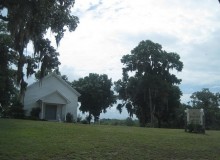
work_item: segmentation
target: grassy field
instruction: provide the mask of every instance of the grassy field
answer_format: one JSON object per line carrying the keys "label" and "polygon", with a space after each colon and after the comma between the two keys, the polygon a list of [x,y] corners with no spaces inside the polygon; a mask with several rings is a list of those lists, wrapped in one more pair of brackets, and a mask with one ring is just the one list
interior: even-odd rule
{"label": "grassy field", "polygon": [[220,159],[220,131],[207,131],[205,135],[201,134],[195,134],[185,133],[184,130],[166,129],[157,129],[147,128],[99,125],[87,125],[60,123],[56,122],[36,121],[20,120],[0,119],[0,160],[28,160],[32,159],[41,160],[51,159],[54,160],[83,159],[87,160],[100,159],[133,159],[135,160],[150,159],[208,159],[212,160],[216,159]]}

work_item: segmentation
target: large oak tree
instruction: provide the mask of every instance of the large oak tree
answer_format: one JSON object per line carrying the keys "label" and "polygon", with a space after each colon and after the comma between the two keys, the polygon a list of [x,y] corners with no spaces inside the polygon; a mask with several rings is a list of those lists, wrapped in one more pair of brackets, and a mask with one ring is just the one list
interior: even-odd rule
{"label": "large oak tree", "polygon": [[15,86],[15,82],[14,75],[16,72],[11,66],[11,65],[15,65],[15,61],[17,57],[16,54],[16,52],[12,49],[11,49],[13,44],[10,36],[7,32],[6,24],[2,22],[0,22],[0,114],[4,112],[4,113],[8,110],[8,106],[11,104],[12,98],[16,96],[17,94],[17,89]]}
{"label": "large oak tree", "polygon": [[181,92],[177,84],[180,84],[181,80],[174,75],[172,70],[181,71],[183,67],[183,63],[180,61],[180,57],[178,54],[171,52],[169,53],[163,50],[161,45],[157,43],[153,43],[151,40],[141,41],[138,46],[133,49],[130,54],[124,55],[120,61],[124,64],[123,73],[123,78],[115,83],[115,89],[118,94],[118,96],[123,102],[116,107],[121,111],[122,107],[125,106],[131,117],[134,113],[139,119],[141,126],[145,126],[148,122],[154,125],[155,121],[157,121],[160,128],[162,122],[169,122],[169,120],[171,113],[174,113],[175,108],[179,106],[180,102],[180,98]]}
{"label": "large oak tree", "polygon": [[[79,23],[77,16],[72,15],[71,10],[74,5],[75,0],[0,0],[0,20],[7,24],[7,32],[10,34],[12,42],[13,43],[12,48],[16,53],[18,57],[16,64],[17,68],[16,76],[17,82],[20,86],[21,95],[25,89],[25,85],[23,69],[26,64],[26,76],[29,76],[35,73],[35,71],[39,64],[41,71],[41,77],[43,77],[45,70],[58,67],[59,63],[57,56],[59,55],[51,44],[49,39],[44,38],[49,29],[54,35],[56,40],[57,45],[58,45],[63,36],[67,28],[70,31],[74,31]],[[24,50],[31,41],[33,45],[33,52],[27,57]]]}

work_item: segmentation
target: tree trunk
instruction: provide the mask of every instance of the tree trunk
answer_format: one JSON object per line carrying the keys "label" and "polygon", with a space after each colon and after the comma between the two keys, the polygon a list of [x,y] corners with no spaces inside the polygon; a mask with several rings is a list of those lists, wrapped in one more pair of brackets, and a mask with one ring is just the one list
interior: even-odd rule
{"label": "tree trunk", "polygon": [[146,125],[146,117],[145,112],[146,114],[145,106],[141,106],[141,113],[139,118],[140,126],[141,127],[145,127]]}
{"label": "tree trunk", "polygon": [[159,116],[158,119],[158,128],[161,128],[161,120]]}
{"label": "tree trunk", "polygon": [[150,88],[148,89],[149,93],[149,98],[150,112],[151,126],[152,127],[154,127],[154,111],[152,106],[152,102],[151,89]]}
{"label": "tree trunk", "polygon": [[91,113],[89,112],[88,121],[89,125],[91,122]]}

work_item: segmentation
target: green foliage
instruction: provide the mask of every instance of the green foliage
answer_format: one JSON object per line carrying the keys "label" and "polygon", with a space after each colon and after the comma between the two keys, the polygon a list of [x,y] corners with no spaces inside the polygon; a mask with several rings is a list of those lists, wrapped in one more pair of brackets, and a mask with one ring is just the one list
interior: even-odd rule
{"label": "green foliage", "polygon": [[[63,36],[67,28],[70,31],[74,31],[76,28],[79,21],[77,17],[73,15],[71,10],[74,5],[75,1],[73,0],[55,0],[51,1],[39,0],[37,1],[21,0],[18,1],[0,1],[0,20],[6,23],[7,27],[6,27],[11,39],[12,45],[10,48],[15,51],[17,58],[13,60],[16,62],[17,70],[16,75],[17,83],[20,84],[20,94],[24,93],[26,85],[25,85],[23,69],[26,63],[27,67],[26,72],[26,77],[34,74],[40,63],[41,74],[40,77],[43,78],[45,70],[50,70],[58,67],[60,63],[57,57],[58,57],[59,53],[51,45],[49,40],[44,38],[49,29],[54,35],[57,45],[58,45]],[[33,52],[28,55],[24,53],[25,49],[31,41],[33,45]],[[7,11],[5,15],[3,15],[3,8]],[[6,58],[4,61],[7,62]]]}
{"label": "green foliage", "polygon": [[39,107],[34,107],[36,108],[32,108],[31,113],[30,111],[31,118],[35,119],[39,119],[40,111],[41,113],[41,108]]}
{"label": "green foliage", "polygon": [[81,120],[81,123],[84,124],[89,124],[90,122],[89,123],[87,116],[85,119]]}
{"label": "green foliage", "polygon": [[116,99],[112,90],[111,91],[112,83],[111,79],[108,79],[108,76],[104,74],[102,75],[95,74],[90,72],[89,76],[87,76],[83,78],[81,78],[77,81],[72,82],[72,87],[74,88],[82,94],[79,98],[79,100],[81,103],[79,110],[83,112],[83,113],[88,112],[89,112],[89,120],[88,118],[89,124],[93,115],[95,121],[99,120],[100,113],[105,112],[108,107],[113,105],[116,101]]}
{"label": "green foliage", "polygon": [[129,117],[125,119],[101,119],[100,122],[101,125],[107,125],[122,126],[139,126],[139,124],[138,120],[131,120],[133,119]]}
{"label": "green foliage", "polygon": [[190,132],[199,133],[205,133],[205,129],[202,125],[198,124],[196,124],[190,123],[192,124],[188,124],[186,130],[186,131]]}
{"label": "green foliage", "polygon": [[11,106],[9,107],[7,115],[8,115],[8,117],[12,118],[23,119],[25,115],[25,112],[23,108],[23,104],[19,101],[16,99],[14,99]]}
{"label": "green foliage", "polygon": [[206,89],[202,89],[202,91],[198,91],[193,93],[190,98],[191,98],[191,103],[193,108],[204,109],[205,119],[205,125],[206,129],[220,129],[220,107],[219,109],[220,103],[220,93],[213,93],[208,90],[210,89],[204,88]]}
{"label": "green foliage", "polygon": [[127,126],[133,126],[134,124],[134,120],[133,122],[132,118],[128,117],[129,118],[126,118],[125,122]]}
{"label": "green foliage", "polygon": [[8,108],[11,104],[12,98],[16,97],[18,92],[16,87],[15,84],[15,70],[10,67],[10,65],[16,65],[15,61],[17,57],[16,56],[16,52],[10,48],[12,48],[12,40],[8,33],[7,32],[6,27],[7,27],[6,23],[5,23],[0,20],[0,114],[2,114],[4,116],[8,109]]}
{"label": "green foliage", "polygon": [[66,122],[71,123],[74,121],[73,116],[72,114],[68,112],[66,115]]}
{"label": "green foliage", "polygon": [[160,128],[163,122],[169,123],[172,114],[174,113],[176,108],[180,105],[180,95],[182,94],[177,84],[180,84],[181,80],[171,73],[172,70],[181,71],[183,67],[183,64],[180,60],[180,56],[174,52],[169,53],[163,50],[161,45],[148,40],[144,41],[141,41],[138,46],[133,49],[130,54],[124,55],[120,61],[124,64],[123,73],[123,78],[115,82],[115,91],[119,94],[118,96],[120,100],[124,101],[116,107],[121,113],[122,107],[126,107],[131,117],[135,114],[139,118],[141,127],[147,125],[145,124],[151,123],[153,127],[156,120]]}
{"label": "green foliage", "polygon": [[90,113],[87,117],[86,115],[85,121],[86,120],[89,125],[92,119],[92,115]]}
{"label": "green foliage", "polygon": [[[67,83],[70,85],[72,84],[68,81],[68,79],[67,75],[61,75],[61,71],[60,73],[59,68],[54,69],[52,68],[50,69],[46,69],[43,76],[46,76],[50,74],[54,73],[59,76]],[[39,69],[35,74],[35,79],[36,81],[40,81],[41,79],[41,75],[42,73]]]}
{"label": "green foliage", "polygon": [[185,128],[186,124],[186,115],[185,111],[187,108],[191,108],[192,107],[188,105],[183,103],[184,104],[182,104],[176,109],[174,115],[173,113],[173,117],[171,121],[170,122],[170,126],[167,127],[174,128]]}

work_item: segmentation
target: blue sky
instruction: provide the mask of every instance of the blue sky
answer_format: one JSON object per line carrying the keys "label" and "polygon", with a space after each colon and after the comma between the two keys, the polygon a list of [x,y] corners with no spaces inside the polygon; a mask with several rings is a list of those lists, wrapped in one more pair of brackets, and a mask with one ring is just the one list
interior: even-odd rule
{"label": "blue sky", "polygon": [[[129,54],[132,49],[137,46],[140,41],[148,39],[161,44],[164,50],[171,52],[175,52],[179,54],[184,65],[183,71],[179,73],[174,73],[183,80],[180,86],[183,93],[182,99],[183,103],[189,101],[189,97],[194,91],[199,91],[203,88],[209,88],[214,92],[220,92],[220,13],[220,5],[218,0],[151,0],[88,0],[76,0],[75,6],[72,10],[73,14],[79,17],[80,23],[76,30],[72,33],[66,32],[58,48],[61,63],[60,70],[62,74],[66,74],[70,81],[86,76],[90,73],[106,74],[115,81],[121,78],[122,70],[122,65],[120,61],[122,55]],[[113,106],[106,114],[101,116],[107,118],[123,118],[128,116],[125,111],[120,116]],[[48,37],[54,41],[51,32]]]}

